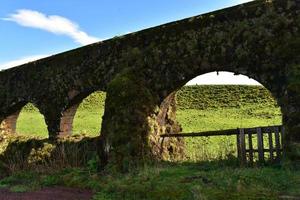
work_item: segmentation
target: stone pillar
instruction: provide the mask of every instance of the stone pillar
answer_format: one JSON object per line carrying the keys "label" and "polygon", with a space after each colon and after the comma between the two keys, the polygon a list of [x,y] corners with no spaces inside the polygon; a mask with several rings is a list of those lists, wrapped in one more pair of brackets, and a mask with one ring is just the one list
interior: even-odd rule
{"label": "stone pillar", "polygon": [[16,132],[16,125],[18,117],[20,113],[20,110],[12,114],[7,117],[2,121],[0,126],[1,132],[2,132],[10,134],[15,134]]}
{"label": "stone pillar", "polygon": [[60,131],[60,121],[61,115],[60,113],[50,112],[45,112],[44,115],[46,124],[47,124],[48,133],[49,135],[49,139],[54,140],[58,137],[59,137]]}
{"label": "stone pillar", "polygon": [[173,109],[168,109],[160,110],[160,108],[168,108],[169,101],[166,101],[165,104],[160,105],[158,95],[154,94],[151,88],[147,87],[145,79],[141,73],[127,69],[115,77],[108,85],[104,116],[102,126],[100,142],[100,157],[103,165],[108,164],[108,168],[114,168],[119,171],[127,171],[131,168],[160,157],[161,150],[159,146],[159,134],[166,132],[166,130],[172,131],[172,126],[167,124],[173,120],[164,119]]}
{"label": "stone pillar", "polygon": [[165,160],[181,159],[184,155],[184,143],[182,138],[161,138],[160,135],[165,134],[176,134],[182,131],[182,129],[176,119],[176,92],[172,92],[168,97],[167,96],[161,104],[157,113],[153,119],[151,126],[153,129],[149,134],[150,143],[153,155],[158,158]]}
{"label": "stone pillar", "polygon": [[300,166],[300,66],[297,66],[290,69],[288,76],[288,83],[285,94],[285,100],[283,110],[283,122],[285,126],[284,145],[285,154],[289,161]]}
{"label": "stone pillar", "polygon": [[59,136],[65,136],[72,135],[73,129],[73,122],[77,109],[78,108],[80,104],[77,104],[72,106],[65,111],[64,111],[62,116],[60,120],[60,131]]}

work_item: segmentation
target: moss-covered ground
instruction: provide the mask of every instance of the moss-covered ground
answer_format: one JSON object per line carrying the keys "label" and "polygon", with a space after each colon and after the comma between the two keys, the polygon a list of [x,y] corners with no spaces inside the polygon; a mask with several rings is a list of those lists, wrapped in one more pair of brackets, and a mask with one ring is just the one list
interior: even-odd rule
{"label": "moss-covered ground", "polygon": [[[131,169],[128,174],[120,174],[112,171],[97,172],[97,157],[93,157],[82,165],[75,167],[71,164],[67,166],[63,164],[61,169],[55,163],[55,168],[44,170],[26,169],[26,171],[13,170],[0,181],[0,188],[5,187],[17,192],[36,190],[42,187],[58,185],[91,189],[95,192],[94,199],[100,200],[111,199],[205,199],[209,200],[228,199],[279,199],[284,196],[292,197],[300,195],[300,170],[293,168],[288,165],[282,165],[246,168],[240,168],[236,159],[235,137],[211,137],[209,138],[195,138],[185,139],[186,145],[186,160],[179,162],[170,162],[156,163],[136,169]],[[281,124],[281,113],[275,102],[267,91],[260,87],[246,86],[195,86],[182,88],[178,93],[177,100],[178,104],[177,117],[182,126],[184,132],[193,132],[242,127],[249,127]],[[94,93],[85,99],[79,108],[74,121],[74,132],[94,136],[99,134],[105,96],[103,93]],[[20,135],[31,135],[46,137],[45,127],[42,116],[31,106],[27,106],[22,112],[18,121],[17,129]],[[82,147],[76,151],[74,145],[72,152],[85,152]],[[30,152],[30,156],[34,157],[35,153]],[[69,163],[65,159],[64,163]],[[0,164],[0,173],[2,169]]]}

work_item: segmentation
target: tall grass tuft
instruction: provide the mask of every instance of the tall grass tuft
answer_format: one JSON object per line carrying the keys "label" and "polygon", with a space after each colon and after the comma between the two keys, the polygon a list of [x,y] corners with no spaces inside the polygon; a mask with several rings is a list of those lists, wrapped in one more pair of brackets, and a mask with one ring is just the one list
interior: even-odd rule
{"label": "tall grass tuft", "polygon": [[[60,139],[56,141],[51,141],[47,139],[32,138],[17,136],[18,137],[12,136],[8,137],[2,141],[0,145],[3,148],[0,157],[0,170],[10,174],[14,173],[21,170],[33,170],[39,172],[58,170],[62,170],[60,169],[75,167],[75,168],[89,166],[89,162],[97,157],[97,138],[91,138],[78,135]],[[6,145],[1,145],[5,143]]]}

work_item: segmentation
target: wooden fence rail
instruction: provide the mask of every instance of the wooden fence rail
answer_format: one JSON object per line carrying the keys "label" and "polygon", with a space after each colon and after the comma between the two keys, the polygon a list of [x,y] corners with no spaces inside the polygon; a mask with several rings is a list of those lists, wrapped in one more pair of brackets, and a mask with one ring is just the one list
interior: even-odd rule
{"label": "wooden fence rail", "polygon": [[[216,131],[196,132],[190,133],[168,134],[161,135],[163,142],[165,138],[172,137],[199,137],[222,136],[226,136],[237,135],[237,151],[240,162],[243,165],[250,163],[252,164],[255,160],[257,153],[257,158],[259,163],[264,163],[266,154],[267,152],[269,155],[269,160],[272,162],[279,162],[282,152],[282,139],[284,132],[284,128],[281,126],[265,126],[267,127],[244,128],[232,129]],[[256,137],[257,149],[254,148],[255,140]],[[264,137],[267,137],[267,143],[264,139]],[[269,144],[266,147],[265,143]]]}

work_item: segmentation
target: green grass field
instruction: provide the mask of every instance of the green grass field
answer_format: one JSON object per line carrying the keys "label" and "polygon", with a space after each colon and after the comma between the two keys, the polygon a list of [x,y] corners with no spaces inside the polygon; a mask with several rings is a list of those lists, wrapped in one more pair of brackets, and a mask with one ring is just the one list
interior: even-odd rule
{"label": "green grass field", "polygon": [[43,187],[63,186],[92,189],[95,193],[92,200],[179,200],[278,200],[280,196],[286,196],[286,199],[298,199],[293,197],[300,195],[300,171],[276,167],[252,168],[239,168],[235,166],[228,166],[225,162],[218,162],[184,163],[164,163],[153,166],[149,166],[124,174],[98,174],[89,168],[70,168],[54,172],[43,173],[29,172],[19,172],[7,178],[0,180],[0,188],[8,188],[12,191],[19,192],[38,190]]}
{"label": "green grass field", "polygon": [[[250,106],[239,108],[240,109],[232,108],[216,109],[202,110],[204,111],[192,109],[178,110],[177,117],[183,128],[183,132],[196,132],[237,128],[243,128],[273,125],[281,125],[281,114],[279,109],[275,107],[261,107],[261,108]],[[234,156],[236,153],[236,136],[220,136],[218,137],[185,138],[186,148],[186,153],[188,158],[195,161],[202,160],[223,159],[233,154]]]}

